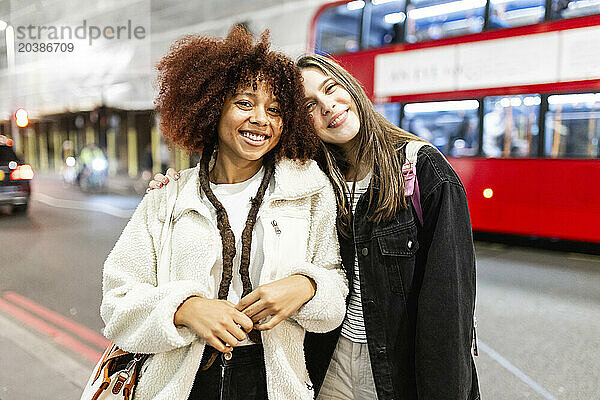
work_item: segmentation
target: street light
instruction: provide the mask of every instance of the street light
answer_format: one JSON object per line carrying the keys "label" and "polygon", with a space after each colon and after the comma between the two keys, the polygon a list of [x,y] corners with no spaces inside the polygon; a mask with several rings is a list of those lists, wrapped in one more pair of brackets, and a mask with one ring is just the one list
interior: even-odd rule
{"label": "street light", "polygon": [[16,125],[21,128],[22,128],[26,127],[29,123],[28,113],[25,109],[21,108],[19,108],[15,113],[15,117]]}

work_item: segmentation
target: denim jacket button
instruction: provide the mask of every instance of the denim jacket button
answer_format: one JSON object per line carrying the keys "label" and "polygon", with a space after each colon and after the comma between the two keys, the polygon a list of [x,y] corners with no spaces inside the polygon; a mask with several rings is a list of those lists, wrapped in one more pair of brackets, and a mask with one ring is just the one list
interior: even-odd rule
{"label": "denim jacket button", "polygon": [[413,243],[410,239],[407,243],[408,250],[409,249],[413,248],[412,247]]}
{"label": "denim jacket button", "polygon": [[368,254],[368,248],[364,247],[366,248],[363,248],[361,251],[361,253],[363,256],[367,256]]}

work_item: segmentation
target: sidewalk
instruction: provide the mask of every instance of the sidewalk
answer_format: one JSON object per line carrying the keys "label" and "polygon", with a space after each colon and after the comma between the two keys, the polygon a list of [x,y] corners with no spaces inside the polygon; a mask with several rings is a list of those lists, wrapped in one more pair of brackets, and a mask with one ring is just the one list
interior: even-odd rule
{"label": "sidewalk", "polygon": [[0,400],[76,400],[80,399],[83,388],[92,371],[94,364],[73,353],[68,353],[50,340],[35,333],[16,320],[0,312],[0,377]]}

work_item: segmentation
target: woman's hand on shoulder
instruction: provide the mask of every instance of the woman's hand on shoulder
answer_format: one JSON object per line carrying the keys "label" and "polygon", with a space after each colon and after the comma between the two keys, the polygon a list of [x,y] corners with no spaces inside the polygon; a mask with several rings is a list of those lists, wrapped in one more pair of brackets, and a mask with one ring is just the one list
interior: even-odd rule
{"label": "woman's hand on shoulder", "polygon": [[149,182],[148,187],[146,191],[147,193],[152,190],[161,188],[165,185],[172,179],[175,181],[180,178],[180,173],[176,171],[172,168],[170,168],[166,171],[166,175],[161,174],[159,173],[155,175],[153,179]]}
{"label": "woman's hand on shoulder", "polygon": [[[270,330],[297,310],[312,298],[316,291],[316,285],[312,279],[304,275],[293,275],[267,284],[261,285],[249,294],[241,299],[236,308],[252,319],[254,323],[254,328],[260,331]],[[258,322],[268,317],[272,317],[267,321],[262,324]]]}
{"label": "woman's hand on shoulder", "polygon": [[210,299],[194,296],[185,300],[179,307],[174,316],[174,323],[178,326],[186,326],[194,331],[210,345],[220,352],[228,352],[240,342],[246,339],[246,333],[253,329],[253,323],[251,319],[243,313],[237,310],[233,304],[225,300]]}

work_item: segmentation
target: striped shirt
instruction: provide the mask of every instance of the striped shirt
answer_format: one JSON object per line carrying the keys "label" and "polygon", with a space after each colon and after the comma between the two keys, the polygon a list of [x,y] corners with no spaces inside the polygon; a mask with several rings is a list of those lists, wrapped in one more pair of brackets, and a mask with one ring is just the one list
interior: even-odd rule
{"label": "striped shirt", "polygon": [[[354,271],[354,275],[351,284],[351,289],[347,312],[342,326],[341,335],[355,343],[367,343],[367,338],[364,323],[361,298],[360,280],[358,262],[358,256],[355,254]],[[355,182],[354,195],[352,203],[352,210],[355,211],[359,199],[368,189],[372,173],[369,173],[363,180]],[[347,182],[350,196],[354,182]]]}

